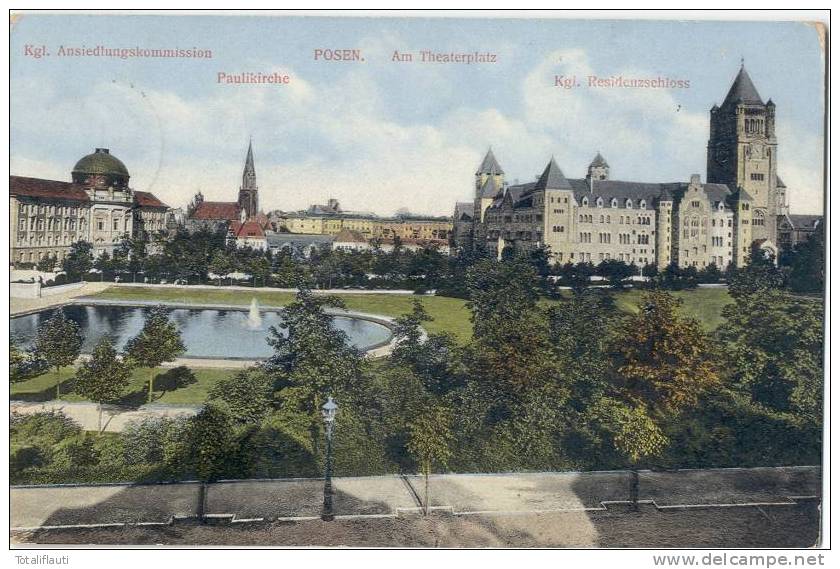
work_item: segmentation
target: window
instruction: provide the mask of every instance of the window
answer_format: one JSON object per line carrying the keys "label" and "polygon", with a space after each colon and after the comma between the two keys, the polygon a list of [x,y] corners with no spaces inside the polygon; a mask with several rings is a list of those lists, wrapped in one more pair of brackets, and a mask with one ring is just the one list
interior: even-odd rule
{"label": "window", "polygon": [[625,207],[629,209],[632,209],[632,201],[629,199],[627,199],[625,203]]}
{"label": "window", "polygon": [[616,198],[613,198],[611,201],[611,207],[613,208],[617,208],[618,206],[618,202]]}
{"label": "window", "polygon": [[639,208],[641,209],[645,209],[646,207],[646,202],[645,200],[641,200],[639,204]]}
{"label": "window", "polygon": [[764,179],[764,174],[762,173],[751,173],[750,178],[753,181],[763,181]]}
{"label": "window", "polygon": [[104,229],[104,222],[101,220],[97,220],[97,228],[100,232],[101,231]]}
{"label": "window", "polygon": [[691,202],[691,206],[697,208],[701,207],[699,206],[701,205],[699,200],[696,200]]}
{"label": "window", "polygon": [[603,207],[603,200],[600,196],[597,200],[596,204],[599,208]]}
{"label": "window", "polygon": [[587,196],[582,199],[582,206],[587,207],[588,207],[589,203]]}

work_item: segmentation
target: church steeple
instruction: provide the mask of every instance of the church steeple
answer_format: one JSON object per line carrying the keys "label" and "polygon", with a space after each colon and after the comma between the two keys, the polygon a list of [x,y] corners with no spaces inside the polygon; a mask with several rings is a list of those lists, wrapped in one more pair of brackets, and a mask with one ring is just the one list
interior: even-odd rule
{"label": "church steeple", "polygon": [[475,188],[477,197],[481,195],[487,181],[492,178],[494,184],[499,188],[504,187],[504,172],[495,157],[491,148],[489,148],[482,162],[475,173]]}
{"label": "church steeple", "polygon": [[252,145],[252,141],[250,139],[247,152],[238,201],[240,209],[245,215],[249,219],[255,216],[258,211],[258,189],[256,181],[256,177]]}

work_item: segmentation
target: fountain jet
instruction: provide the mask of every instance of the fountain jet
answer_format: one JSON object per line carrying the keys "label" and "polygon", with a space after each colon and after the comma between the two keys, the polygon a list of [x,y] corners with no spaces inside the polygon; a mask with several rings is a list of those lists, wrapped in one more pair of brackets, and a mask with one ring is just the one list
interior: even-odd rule
{"label": "fountain jet", "polygon": [[261,315],[259,311],[258,302],[255,296],[252,300],[249,311],[247,323],[249,328],[254,329],[258,329],[262,327],[262,320]]}

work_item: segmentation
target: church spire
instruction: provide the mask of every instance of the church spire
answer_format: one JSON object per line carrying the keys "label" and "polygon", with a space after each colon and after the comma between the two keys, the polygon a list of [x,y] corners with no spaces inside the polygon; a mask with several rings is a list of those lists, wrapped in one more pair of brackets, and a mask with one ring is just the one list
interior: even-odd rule
{"label": "church spire", "polygon": [[249,145],[246,157],[242,180],[242,184],[240,188],[238,201],[240,209],[244,216],[249,219],[255,216],[258,211],[258,192],[252,146],[252,142],[249,138]]}
{"label": "church spire", "polygon": [[247,152],[243,175],[242,189],[251,189],[256,190],[256,178],[253,155],[252,142],[249,138],[249,146]]}

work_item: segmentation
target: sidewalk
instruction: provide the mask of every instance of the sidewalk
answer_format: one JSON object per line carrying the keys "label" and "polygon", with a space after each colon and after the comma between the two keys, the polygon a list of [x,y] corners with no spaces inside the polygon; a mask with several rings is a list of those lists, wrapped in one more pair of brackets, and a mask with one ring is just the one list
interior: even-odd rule
{"label": "sidewalk", "polygon": [[[187,417],[195,415],[201,409],[201,405],[165,405],[152,403],[133,409],[111,405],[103,405],[103,418],[104,432],[122,432],[128,424],[152,417]],[[55,400],[44,402],[32,402],[10,401],[10,411],[22,414],[31,414],[47,411],[60,411],[80,425],[83,430],[94,431],[98,429],[98,411],[96,403],[84,402],[71,402],[60,400]]]}
{"label": "sidewalk", "polygon": [[70,300],[79,297],[98,293],[113,285],[113,283],[108,283],[86,282],[83,287],[61,294],[32,299],[16,298],[10,298],[10,314],[12,317],[65,304]]}
{"label": "sidewalk", "polygon": [[[430,481],[433,511],[457,516],[543,514],[562,512],[595,512],[626,511],[630,498],[630,473],[626,471],[602,472],[561,472],[506,474],[466,474],[434,475]],[[201,502],[201,485],[195,481],[182,483],[141,485],[125,484],[21,486],[11,488],[11,529],[119,524],[167,524],[178,518],[196,518]],[[743,507],[791,507],[816,500],[820,493],[820,469],[816,467],[784,467],[776,468],[691,470],[664,472],[640,471],[639,501],[644,507],[669,512],[697,509]],[[318,519],[323,498],[323,479],[260,480],[222,481],[207,486],[205,500],[207,516],[235,521],[297,521]],[[369,519],[419,516],[424,487],[422,476],[378,476],[334,479],[336,519]]]}

